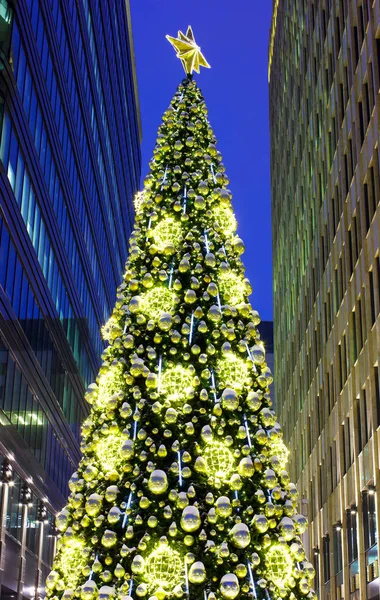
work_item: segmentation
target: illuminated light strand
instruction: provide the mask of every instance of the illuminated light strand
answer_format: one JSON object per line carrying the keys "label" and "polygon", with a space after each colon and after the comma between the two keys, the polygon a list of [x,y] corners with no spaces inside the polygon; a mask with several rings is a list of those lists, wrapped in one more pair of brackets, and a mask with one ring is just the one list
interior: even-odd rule
{"label": "illuminated light strand", "polygon": [[[92,578],[93,574],[93,569],[91,569],[88,580],[89,582]],[[98,556],[99,556],[97,553],[95,561],[96,560],[98,560]]]}
{"label": "illuminated light strand", "polygon": [[183,96],[184,94],[182,93],[178,101],[178,104],[176,109],[175,109],[178,113],[179,108],[179,104],[182,102]]}
{"label": "illuminated light strand", "polygon": [[[238,492],[239,491],[235,490],[234,495],[236,500],[239,500],[239,497]],[[237,513],[241,512],[240,511],[240,509],[238,506],[236,509]]]}
{"label": "illuminated light strand", "polygon": [[249,347],[247,342],[245,342],[248,355],[252,363],[252,366],[254,373],[257,373],[257,369],[255,364]]}
{"label": "illuminated light strand", "polygon": [[251,586],[252,592],[252,596],[257,599],[257,596],[255,584],[252,571],[251,564],[248,560],[247,564],[249,575]]}
{"label": "illuminated light strand", "polygon": [[162,367],[162,356],[161,354],[159,358],[158,369],[158,384],[157,389],[159,393],[160,391],[161,385]]}
{"label": "illuminated light strand", "polygon": [[210,169],[213,177],[213,181],[215,185],[217,183],[214,170],[212,162],[210,165]]}
{"label": "illuminated light strand", "polygon": [[252,448],[252,445],[250,435],[247,418],[246,414],[244,414],[244,424],[246,431],[248,442],[249,447]]}
{"label": "illuminated light strand", "polygon": [[174,263],[172,263],[169,275],[169,280],[168,287],[170,290],[172,286],[172,282],[174,270]]}
{"label": "illuminated light strand", "polygon": [[211,370],[211,382],[214,398],[215,404],[217,401],[216,387],[215,382],[215,376],[213,370]]}
{"label": "illuminated light strand", "polygon": [[269,594],[269,592],[267,588],[265,588],[265,590],[266,596],[268,600],[271,600],[271,598]]}
{"label": "illuminated light strand", "polygon": [[161,181],[161,190],[163,189],[163,185],[166,183],[167,177],[168,166],[166,166],[165,169],[164,175]]}
{"label": "illuminated light strand", "polygon": [[222,249],[222,250],[225,256],[227,264],[229,265],[229,263],[225,247],[224,246],[223,244]]}
{"label": "illuminated light strand", "polygon": [[205,243],[205,247],[207,255],[209,252],[209,245],[207,231],[204,231]]}
{"label": "illuminated light strand", "polygon": [[[126,319],[123,331],[123,336],[126,332],[128,327],[127,323],[127,319]],[[127,309],[124,314],[125,314],[125,319],[130,313],[129,309]]]}
{"label": "illuminated light strand", "polygon": [[130,584],[128,594],[131,598],[131,595],[132,593],[134,580],[131,577]]}
{"label": "illuminated light strand", "polygon": [[217,298],[218,306],[221,311],[222,308],[220,298],[219,291],[217,294]]}
{"label": "illuminated light strand", "polygon": [[182,470],[181,457],[181,453],[182,452],[178,451],[178,456],[179,474],[179,486],[182,487],[182,481],[183,483],[182,474]]}
{"label": "illuminated light strand", "polygon": [[204,600],[207,600],[207,593],[205,589],[204,592]]}
{"label": "illuminated light strand", "polygon": [[183,208],[183,214],[186,214],[187,196],[187,189],[185,185],[183,193],[183,201],[184,199]]}
{"label": "illuminated light strand", "polygon": [[193,335],[194,321],[194,312],[192,312],[191,319],[190,327],[189,338],[189,344],[191,344]]}
{"label": "illuminated light strand", "polygon": [[[137,432],[138,422],[137,420],[134,420],[134,424],[133,437],[133,441],[135,441],[137,436]],[[137,407],[136,405],[135,412],[135,416],[137,413]]]}
{"label": "illuminated light strand", "polygon": [[189,587],[188,572],[188,568],[187,563],[185,558],[185,580],[186,590],[186,594],[189,598]]}
{"label": "illuminated light strand", "polygon": [[122,524],[122,528],[124,529],[126,525],[128,520],[128,516],[127,512],[130,507],[132,499],[133,493],[134,492],[130,492],[129,497],[127,502],[127,506],[125,512],[124,511],[124,516]]}

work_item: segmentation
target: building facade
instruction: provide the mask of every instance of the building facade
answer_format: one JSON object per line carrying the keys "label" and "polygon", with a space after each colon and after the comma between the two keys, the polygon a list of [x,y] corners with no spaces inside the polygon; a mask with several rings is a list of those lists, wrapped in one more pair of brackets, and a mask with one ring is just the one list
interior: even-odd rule
{"label": "building facade", "polygon": [[380,399],[379,386],[380,310],[380,207],[379,119],[380,101],[380,0],[275,0],[269,50],[269,84],[270,102],[275,348],[275,383],[277,408],[291,452],[291,476],[298,484],[304,509],[310,520],[308,536],[309,552],[317,571],[315,584],[321,599],[380,599],[378,540],[380,508],[379,453]]}
{"label": "building facade", "polygon": [[133,219],[133,197],[139,186],[140,172],[140,122],[129,6],[124,0],[0,0],[0,438],[0,595],[2,599],[41,598],[55,546],[54,515],[65,503],[68,493],[67,482],[79,459],[79,438],[80,424],[87,411],[83,397],[86,386],[95,379],[104,345],[99,332],[112,310],[127,254],[127,242]]}
{"label": "building facade", "polygon": [[[266,362],[272,373],[274,373],[274,366],[275,362],[274,353],[273,321],[261,321],[258,326],[259,333],[264,344],[266,355]],[[275,407],[274,388],[274,384],[272,383],[270,387],[271,399]]]}

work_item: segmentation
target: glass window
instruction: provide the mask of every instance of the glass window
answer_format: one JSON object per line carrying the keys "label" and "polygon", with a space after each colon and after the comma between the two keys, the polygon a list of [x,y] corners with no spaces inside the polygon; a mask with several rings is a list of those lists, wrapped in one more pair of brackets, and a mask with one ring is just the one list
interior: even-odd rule
{"label": "glass window", "polygon": [[20,541],[21,537],[22,515],[22,505],[20,504],[21,496],[22,482],[17,473],[15,473],[12,484],[9,488],[8,504],[6,518],[6,530],[15,538]]}
{"label": "glass window", "polygon": [[362,506],[363,514],[364,536],[364,547],[366,551],[373,546],[376,542],[376,520],[375,497],[375,493],[374,489],[370,485],[370,490],[362,492]]}

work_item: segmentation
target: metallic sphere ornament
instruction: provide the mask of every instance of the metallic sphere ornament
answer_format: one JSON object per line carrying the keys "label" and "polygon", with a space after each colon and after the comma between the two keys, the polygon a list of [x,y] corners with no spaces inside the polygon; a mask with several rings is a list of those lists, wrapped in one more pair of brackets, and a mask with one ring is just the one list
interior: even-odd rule
{"label": "metallic sphere ornament", "polygon": [[149,479],[148,484],[149,490],[153,493],[157,495],[163,494],[167,491],[168,487],[168,481],[166,473],[164,471],[157,469],[152,472]]}
{"label": "metallic sphere ornament", "polygon": [[222,577],[220,584],[220,590],[221,594],[225,599],[230,600],[234,600],[238,596],[240,589],[239,581],[235,574],[229,573]]}
{"label": "metallic sphere ornament", "polygon": [[118,487],[115,485],[111,485],[106,488],[105,495],[105,499],[109,502],[115,502],[119,491]]}
{"label": "metallic sphere ornament", "polygon": [[63,508],[61,512],[57,515],[55,522],[56,527],[59,531],[64,532],[67,528],[69,521],[69,512],[67,508]]}
{"label": "metallic sphere ornament", "polygon": [[163,331],[168,331],[171,329],[173,322],[173,318],[171,314],[167,312],[163,312],[160,317],[158,323],[158,327]]}
{"label": "metallic sphere ornament", "polygon": [[296,529],[294,523],[292,519],[288,517],[283,517],[281,520],[279,525],[281,534],[286,541],[289,541],[293,539],[296,533]]}
{"label": "metallic sphere ornament", "polygon": [[207,576],[206,571],[204,564],[200,561],[195,561],[191,566],[189,570],[189,574],[188,575],[190,583],[196,584],[200,584],[204,582],[205,581]]}
{"label": "metallic sphere ornament", "polygon": [[112,599],[116,598],[115,588],[110,586],[102,586],[99,590],[98,595],[98,599],[101,600],[112,600]]}
{"label": "metallic sphere ornament", "polygon": [[117,537],[116,533],[110,530],[105,530],[101,539],[101,541],[102,545],[106,548],[111,548],[116,545],[117,541]]}
{"label": "metallic sphere ornament", "polygon": [[181,526],[184,531],[188,532],[195,532],[201,526],[201,521],[199,511],[197,507],[193,506],[187,506],[183,511],[181,517]]}
{"label": "metallic sphere ornament", "polygon": [[222,396],[222,406],[227,410],[233,411],[237,409],[239,405],[239,401],[238,396],[235,390],[231,388],[227,388],[223,391]]}
{"label": "metallic sphere ornament", "polygon": [[232,513],[232,507],[230,499],[226,496],[222,496],[217,499],[216,504],[216,514],[221,517],[225,518],[229,517]]}
{"label": "metallic sphere ornament", "polygon": [[82,586],[81,590],[81,594],[80,596],[81,600],[92,600],[96,597],[98,592],[98,588],[95,582],[91,580],[89,580]]}
{"label": "metallic sphere ornament", "polygon": [[136,555],[133,560],[132,562],[131,569],[134,574],[140,574],[144,573],[145,567],[145,563],[144,558],[140,555]]}
{"label": "metallic sphere ornament", "polygon": [[230,532],[231,539],[234,546],[241,549],[246,548],[250,544],[251,538],[249,529],[247,525],[243,523],[236,523]]}

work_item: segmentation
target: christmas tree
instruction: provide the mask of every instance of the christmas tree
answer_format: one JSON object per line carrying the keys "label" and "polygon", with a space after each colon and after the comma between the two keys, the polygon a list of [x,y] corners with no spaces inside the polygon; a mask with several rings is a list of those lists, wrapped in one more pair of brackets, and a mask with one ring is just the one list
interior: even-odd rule
{"label": "christmas tree", "polygon": [[190,30],[170,39],[187,73],[164,115],[145,186],[136,203],[136,224],[130,240],[130,252],[112,316],[102,332],[109,343],[96,382],[90,386],[86,397],[92,408],[82,428],[82,461],[70,480],[69,502],[57,517],[56,526],[61,533],[53,568],[47,580],[47,597],[54,599],[94,599],[187,598],[204,600],[246,598],[315,598],[311,585],[314,569],[306,559],[300,536],[306,529],[306,518],[296,513],[297,491],[286,471],[287,453],[269,395],[272,376],[265,362],[265,351],[257,329],[259,317],[249,303],[250,285],[244,274],[242,241],[236,234],[236,223],[226,174],[208,118],[204,100],[191,72],[208,65]]}

